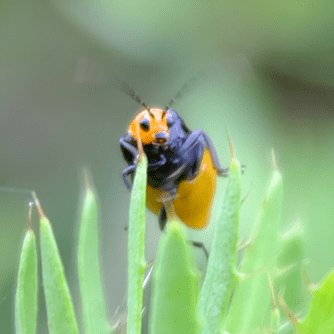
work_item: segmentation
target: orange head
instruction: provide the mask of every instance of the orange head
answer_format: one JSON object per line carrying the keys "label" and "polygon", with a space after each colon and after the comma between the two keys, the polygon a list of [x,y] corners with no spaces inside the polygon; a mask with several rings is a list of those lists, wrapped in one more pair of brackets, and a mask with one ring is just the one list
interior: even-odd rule
{"label": "orange head", "polygon": [[168,113],[164,110],[159,108],[152,108],[141,111],[130,124],[128,129],[128,133],[138,142],[137,128],[137,124],[139,124],[139,134],[143,145],[153,144],[154,145],[162,145],[166,144],[169,137],[169,128],[166,115]]}

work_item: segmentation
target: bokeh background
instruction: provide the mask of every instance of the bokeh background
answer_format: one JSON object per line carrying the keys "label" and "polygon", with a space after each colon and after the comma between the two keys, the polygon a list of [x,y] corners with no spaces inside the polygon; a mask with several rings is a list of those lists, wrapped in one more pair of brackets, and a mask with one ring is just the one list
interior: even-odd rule
{"label": "bokeh background", "polygon": [[[127,225],[129,196],[120,175],[125,166],[119,147],[119,138],[125,135],[128,123],[140,109],[139,105],[111,84],[116,76],[128,83],[151,106],[164,106],[191,77],[201,74],[196,85],[174,108],[180,114],[191,129],[201,128],[209,134],[215,144],[222,166],[228,166],[227,128],[231,135],[239,161],[247,166],[242,181],[244,195],[250,190],[249,197],[242,207],[240,236],[248,236],[257,218],[270,176],[270,150],[275,149],[278,165],[283,174],[285,188],[282,233],[298,219],[305,233],[305,255],[309,262],[308,268],[311,279],[316,283],[334,264],[334,181],[333,174],[334,152],[334,46],[334,3],[330,1],[249,1],[245,0],[207,1],[122,1],[37,0],[33,1],[2,0],[0,6],[0,191],[0,333],[14,333],[14,293],[20,250],[25,232],[30,194],[21,189],[35,190],[47,215],[52,221],[78,314],[80,314],[75,260],[83,167],[89,167],[100,201],[101,261],[109,315],[111,319],[118,305],[122,305],[126,292],[127,260],[127,232],[123,229]],[[190,231],[191,239],[204,241],[209,249],[226,181],[220,179],[211,223],[206,231]],[[155,216],[147,213],[147,260],[154,259],[160,235]],[[38,333],[46,333],[45,311],[40,312]],[[200,269],[205,266],[205,258],[199,250],[195,250]],[[43,294],[40,286],[40,306],[43,310]],[[38,234],[37,216],[35,212],[34,227]]]}

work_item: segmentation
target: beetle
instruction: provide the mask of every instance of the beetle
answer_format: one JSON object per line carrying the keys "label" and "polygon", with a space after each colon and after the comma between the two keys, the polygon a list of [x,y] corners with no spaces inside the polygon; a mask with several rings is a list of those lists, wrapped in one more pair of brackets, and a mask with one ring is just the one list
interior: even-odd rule
{"label": "beetle", "polygon": [[215,148],[209,136],[202,130],[191,131],[177,113],[167,105],[166,109],[150,108],[131,90],[129,95],[145,108],[136,115],[129,125],[127,134],[120,138],[120,145],[123,156],[128,165],[123,171],[122,176],[127,189],[131,189],[131,184],[128,179],[129,175],[132,181],[137,166],[138,152],[137,146],[138,138],[137,127],[139,123],[139,135],[148,160],[146,205],[154,213],[159,216],[160,229],[163,230],[167,221],[167,215],[163,200],[163,196],[167,194],[172,199],[175,212],[180,219],[189,227],[195,229],[202,229],[206,227],[209,221],[213,199],[216,187],[216,176],[226,177],[229,170],[221,167]]}

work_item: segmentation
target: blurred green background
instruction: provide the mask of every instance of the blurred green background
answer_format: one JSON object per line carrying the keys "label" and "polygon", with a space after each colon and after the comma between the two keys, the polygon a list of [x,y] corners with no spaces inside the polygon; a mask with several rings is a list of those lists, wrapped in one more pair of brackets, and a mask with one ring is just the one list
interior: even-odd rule
{"label": "blurred green background", "polygon": [[[333,175],[334,151],[334,78],[333,17],[334,3],[330,1],[248,1],[244,0],[210,1],[93,1],[66,0],[18,2],[2,0],[0,7],[0,187],[35,190],[47,215],[51,219],[79,314],[78,289],[75,260],[78,229],[77,225],[81,183],[80,172],[84,166],[89,167],[100,200],[103,277],[110,319],[126,295],[127,255],[127,233],[123,230],[127,224],[129,196],[120,175],[125,166],[119,147],[119,138],[125,135],[128,123],[141,108],[137,103],[109,84],[116,75],[133,87],[148,105],[163,107],[190,78],[205,69],[205,73],[191,91],[174,107],[191,129],[201,128],[209,134],[215,144],[222,165],[227,167],[229,160],[226,130],[230,131],[239,161],[247,166],[242,178],[244,195],[251,188],[249,197],[242,207],[240,235],[247,236],[257,218],[261,201],[264,197],[270,174],[270,149],[275,148],[278,165],[283,174],[285,190],[282,233],[297,219],[305,230],[306,256],[310,262],[308,268],[311,279],[316,283],[334,264],[334,180]],[[31,199],[29,193],[0,190],[0,333],[14,333],[14,292],[20,251],[27,222],[28,203]],[[155,217],[148,212],[147,233],[147,261],[154,259],[160,234]],[[190,232],[192,240],[203,240],[209,249],[214,227],[212,223],[207,230]],[[217,216],[226,180],[219,180],[212,220]],[[43,311],[39,320],[39,333],[47,333]],[[200,250],[195,250],[200,268],[205,266],[205,260]],[[43,308],[43,294],[40,288],[40,308]],[[33,224],[38,233],[37,218]]]}

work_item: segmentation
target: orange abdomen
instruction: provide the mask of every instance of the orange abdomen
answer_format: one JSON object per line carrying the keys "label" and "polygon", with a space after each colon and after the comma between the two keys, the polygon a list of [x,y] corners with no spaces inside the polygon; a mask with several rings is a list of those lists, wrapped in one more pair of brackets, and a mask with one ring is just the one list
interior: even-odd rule
{"label": "orange abdomen", "polygon": [[[188,226],[195,229],[202,229],[206,227],[209,221],[211,212],[212,204],[216,188],[216,181],[217,173],[212,162],[209,150],[205,148],[199,172],[199,173],[193,181],[185,180],[180,183],[177,192],[177,196],[174,201],[174,209],[179,218]],[[160,190],[147,185],[147,207],[158,216],[163,203],[158,200],[162,195],[164,193]]]}

